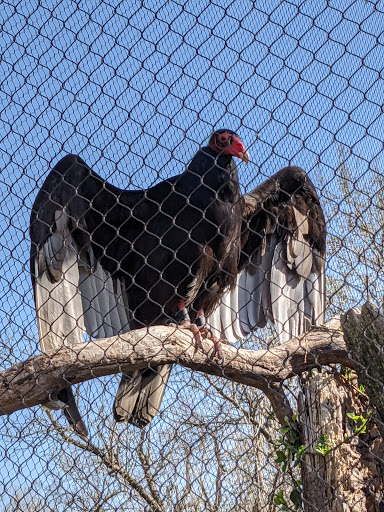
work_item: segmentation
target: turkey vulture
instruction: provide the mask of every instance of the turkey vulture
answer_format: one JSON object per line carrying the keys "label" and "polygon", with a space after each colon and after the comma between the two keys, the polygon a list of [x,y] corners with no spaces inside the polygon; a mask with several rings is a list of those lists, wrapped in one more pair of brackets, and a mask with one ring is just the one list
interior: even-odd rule
{"label": "turkey vulture", "polygon": [[[134,191],[118,189],[93,172],[79,156],[67,155],[51,171],[36,198],[31,214],[31,268],[41,347],[44,352],[83,341],[84,332],[93,338],[108,337],[144,326],[159,325],[175,320],[189,326],[189,318],[201,325],[205,314],[213,333],[230,340],[243,336],[257,326],[265,325],[268,319],[277,323],[279,332],[294,335],[321,318],[323,294],[323,260],[325,245],[324,219],[314,187],[303,170],[293,167],[285,168],[246,196],[241,196],[234,156],[248,163],[249,156],[239,136],[231,130],[217,130],[210,138],[208,146],[201,148],[183,173],[146,190]],[[114,403],[114,416],[117,421],[125,420],[140,427],[148,424],[158,411],[170,371],[170,365],[153,368],[149,365],[147,369],[123,376]],[[58,401],[70,423],[84,436],[87,432],[69,387],[58,394]]]}

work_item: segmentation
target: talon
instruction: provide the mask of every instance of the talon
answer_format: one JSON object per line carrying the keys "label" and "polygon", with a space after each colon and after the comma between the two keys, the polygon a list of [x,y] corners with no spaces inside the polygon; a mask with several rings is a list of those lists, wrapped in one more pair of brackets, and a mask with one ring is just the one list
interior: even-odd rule
{"label": "talon", "polygon": [[224,357],[222,352],[221,345],[222,341],[218,338],[217,337],[212,335],[210,338],[212,341],[214,346],[213,357],[217,356],[217,357],[223,361],[224,361]]}
{"label": "talon", "polygon": [[185,306],[185,300],[181,300],[178,305],[179,309],[175,317],[174,316],[176,324],[170,323],[168,324],[180,329],[187,329],[192,332],[195,342],[195,349],[203,349],[203,339],[207,339],[213,342],[213,347],[212,358],[217,357],[224,361],[224,359],[221,348],[221,343],[228,343],[214,336],[209,326],[206,322],[203,309],[201,309],[197,312],[197,316],[194,323],[191,322],[188,312]]}
{"label": "talon", "polygon": [[178,326],[178,328],[187,329],[191,331],[194,337],[195,341],[195,345],[196,349],[201,349],[203,348],[202,341],[202,337],[200,329],[194,324],[187,320],[183,320]]}

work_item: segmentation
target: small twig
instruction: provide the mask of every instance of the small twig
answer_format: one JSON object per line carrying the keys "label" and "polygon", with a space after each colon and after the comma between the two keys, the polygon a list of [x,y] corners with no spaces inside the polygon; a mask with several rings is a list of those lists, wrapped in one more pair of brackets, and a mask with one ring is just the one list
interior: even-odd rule
{"label": "small twig", "polygon": [[153,476],[150,471],[150,466],[151,468],[149,457],[144,453],[143,446],[145,439],[146,431],[142,428],[140,436],[140,441],[137,447],[137,452],[144,472],[145,478],[153,498],[159,505],[162,509],[161,499],[154,482]]}
{"label": "small twig", "polygon": [[68,434],[68,432],[56,422],[52,414],[48,409],[44,409],[54,429],[64,441],[92,454],[97,456],[102,463],[107,467],[109,471],[120,476],[131,488],[135,490],[150,507],[153,512],[165,512],[165,509],[155,501],[153,497],[141,486],[133,476],[120,465],[117,465],[114,461],[110,459],[109,455],[105,453],[90,441],[86,442],[81,442],[75,438]]}
{"label": "small twig", "polygon": [[[258,429],[259,431],[265,438],[269,443],[273,444],[272,438],[269,433],[260,423],[255,420],[254,416],[250,414],[250,411],[243,408],[240,404],[237,399],[232,397],[223,391],[223,389],[216,385],[210,377],[207,374],[205,377],[210,384],[220,395],[220,396],[233,405],[240,411],[246,420],[248,422]],[[225,422],[228,424],[228,421]]]}

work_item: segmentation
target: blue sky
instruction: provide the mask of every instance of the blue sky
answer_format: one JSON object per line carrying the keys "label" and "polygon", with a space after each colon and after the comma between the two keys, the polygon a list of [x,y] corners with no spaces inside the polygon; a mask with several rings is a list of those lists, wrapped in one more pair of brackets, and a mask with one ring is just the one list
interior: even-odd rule
{"label": "blue sky", "polygon": [[[321,195],[336,186],[338,148],[341,143],[347,147],[351,166],[358,161],[368,168],[382,163],[384,134],[383,121],[384,3],[359,0],[253,1],[147,1],[141,2],[48,0],[43,1],[2,1],[0,5],[1,74],[0,96],[0,337],[15,340],[14,357],[18,359],[38,352],[33,304],[29,274],[29,247],[28,228],[30,209],[37,192],[49,170],[60,157],[69,152],[81,155],[94,170],[122,188],[147,187],[168,176],[180,173],[214,128],[227,127],[238,131],[251,154],[252,163],[246,168],[240,164],[240,182],[247,191],[288,163],[303,166],[313,178],[318,170],[323,175]],[[4,365],[10,364],[12,357],[6,354]]]}

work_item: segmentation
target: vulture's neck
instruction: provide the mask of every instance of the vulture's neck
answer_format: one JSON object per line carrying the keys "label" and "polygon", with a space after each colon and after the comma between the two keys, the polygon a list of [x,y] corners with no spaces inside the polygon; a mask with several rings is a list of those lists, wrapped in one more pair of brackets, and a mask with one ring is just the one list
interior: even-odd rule
{"label": "vulture's neck", "polygon": [[210,148],[208,147],[203,147],[197,152],[187,169],[197,175],[203,176],[212,175],[218,176],[222,175],[227,179],[237,179],[237,169],[235,163],[230,155],[219,155]]}
{"label": "vulture's neck", "polygon": [[236,201],[240,195],[240,190],[238,178],[238,172],[233,158],[229,155],[218,155],[213,150],[208,147],[203,147],[195,156],[188,167],[188,172],[193,175],[202,177],[202,182],[213,190],[216,190],[221,200],[228,201]]}

